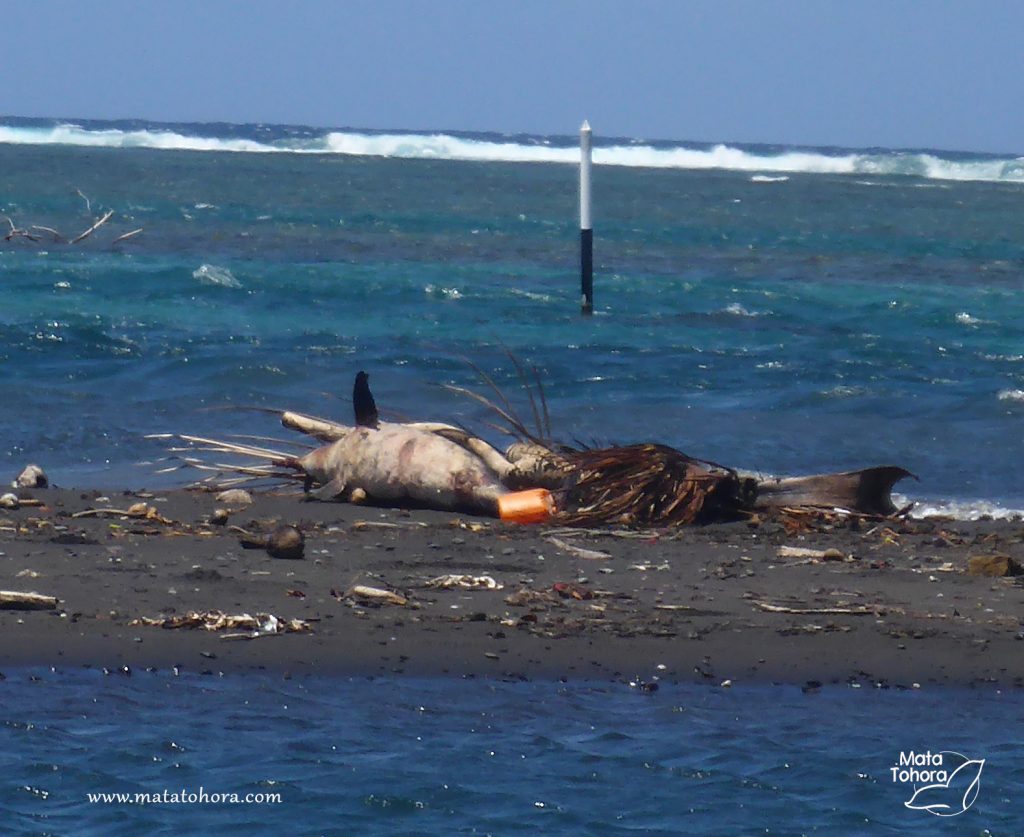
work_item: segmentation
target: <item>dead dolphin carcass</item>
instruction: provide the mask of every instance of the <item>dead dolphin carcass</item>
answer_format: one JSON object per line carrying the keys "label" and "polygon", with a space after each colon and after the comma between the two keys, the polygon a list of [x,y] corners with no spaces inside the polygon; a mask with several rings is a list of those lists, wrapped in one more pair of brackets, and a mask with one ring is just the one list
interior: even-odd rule
{"label": "dead dolphin carcass", "polygon": [[[517,440],[504,452],[461,428],[442,423],[380,423],[366,373],[358,373],[353,391],[355,427],[288,411],[280,413],[281,424],[327,443],[307,453],[291,455],[252,444],[181,435],[189,447],[172,449],[174,453],[225,453],[255,458],[257,463],[214,464],[189,456],[180,457],[186,464],[217,473],[210,480],[219,487],[242,481],[298,480],[323,499],[363,500],[390,506],[417,506],[495,516],[499,514],[499,499],[512,492],[529,488],[550,490],[555,495],[553,522],[580,526],[610,524],[646,526],[672,526],[732,519],[759,508],[786,507],[837,508],[864,514],[886,516],[897,511],[890,497],[893,484],[911,473],[894,466],[786,479],[770,479],[739,475],[735,470],[697,459],[667,446],[652,444],[628,445],[598,449],[574,448],[552,443],[544,393],[538,391],[545,421],[527,387],[538,431],[530,432],[491,380],[484,376],[502,403],[462,388],[448,387],[490,408],[508,426],[506,431]],[[226,480],[225,472],[238,475]]]}
{"label": "dead dolphin carcass", "polygon": [[[383,505],[414,506],[497,516],[497,499],[507,491],[497,474],[476,454],[436,433],[403,424],[380,423],[378,427],[353,427],[342,438],[299,456],[253,445],[182,434],[174,437],[186,442],[189,447],[172,449],[177,453],[220,453],[257,460],[243,464],[222,463],[214,464],[187,457],[186,464],[221,475],[236,474],[241,481],[298,481],[322,499],[349,499],[358,491],[367,501]],[[222,485],[234,480],[216,479],[215,484]]]}

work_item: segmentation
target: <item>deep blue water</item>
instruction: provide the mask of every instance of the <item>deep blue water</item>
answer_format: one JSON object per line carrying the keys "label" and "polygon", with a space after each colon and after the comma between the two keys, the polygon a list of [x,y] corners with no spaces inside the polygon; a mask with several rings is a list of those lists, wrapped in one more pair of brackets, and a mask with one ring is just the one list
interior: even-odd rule
{"label": "deep blue water", "polygon": [[[137,672],[130,678],[93,672],[18,671],[0,683],[0,807],[6,833],[139,834],[260,831],[300,834],[396,833],[759,834],[1015,834],[1024,829],[1018,794],[1024,780],[1024,698],[1016,693],[947,690],[900,692],[834,687],[809,695],[794,687],[736,687],[664,686],[652,695],[619,685],[396,679],[283,679],[266,675],[214,677]],[[944,819],[903,805],[914,789],[892,782],[891,769],[902,751],[951,750],[985,762],[975,804],[961,815]],[[280,793],[280,804],[92,803],[87,793],[200,794]]]}

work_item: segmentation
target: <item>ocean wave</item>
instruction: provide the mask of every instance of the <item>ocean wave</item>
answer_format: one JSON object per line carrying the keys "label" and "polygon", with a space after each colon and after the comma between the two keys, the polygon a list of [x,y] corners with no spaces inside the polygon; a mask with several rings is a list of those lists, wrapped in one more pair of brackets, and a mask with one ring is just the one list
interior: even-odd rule
{"label": "ocean wave", "polygon": [[[282,129],[279,138],[267,141],[235,136],[220,137],[203,134],[204,125],[195,125],[196,135],[177,128],[153,125],[147,128],[89,128],[69,122],[45,126],[0,125],[0,144],[56,144],[98,147],[257,153],[320,153],[412,159],[457,160],[482,162],[577,163],[580,150],[570,138],[518,138],[508,140],[448,133],[342,131],[304,132],[300,135]],[[934,152],[876,151],[867,152],[794,148],[780,150],[724,144],[696,147],[690,144],[599,143],[593,152],[596,165],[693,170],[720,169],[754,173],[752,182],[780,182],[790,174],[908,175],[936,181],[986,181],[1024,183],[1024,158],[956,155],[947,157]],[[878,181],[857,181],[876,185]]]}
{"label": "ocean wave", "polygon": [[1000,391],[998,394],[998,400],[1005,401],[1024,402],[1024,390],[1018,389],[1006,389]]}

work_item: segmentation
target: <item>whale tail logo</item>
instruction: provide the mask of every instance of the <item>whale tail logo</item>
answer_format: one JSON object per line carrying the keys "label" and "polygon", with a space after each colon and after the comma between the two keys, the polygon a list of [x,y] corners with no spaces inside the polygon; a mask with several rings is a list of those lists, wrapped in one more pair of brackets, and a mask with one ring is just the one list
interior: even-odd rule
{"label": "whale tail logo", "polygon": [[918,810],[925,810],[937,816],[955,816],[963,813],[976,801],[980,788],[980,776],[985,763],[985,759],[965,759],[965,762],[949,775],[946,782],[923,786],[917,789],[909,800],[904,803],[907,808]]}

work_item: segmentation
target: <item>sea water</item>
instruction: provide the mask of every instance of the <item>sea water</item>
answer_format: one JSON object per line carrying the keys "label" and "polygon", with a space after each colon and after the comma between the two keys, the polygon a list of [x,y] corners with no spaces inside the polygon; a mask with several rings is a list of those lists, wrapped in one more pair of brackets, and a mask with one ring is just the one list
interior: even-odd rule
{"label": "sea water", "polygon": [[[1018,157],[932,151],[710,145],[631,138],[595,140],[595,315],[579,316],[576,151],[573,138],[313,129],[301,127],[44,121],[0,119],[0,223],[36,234],[0,242],[0,360],[6,397],[0,403],[0,474],[39,462],[56,484],[105,488],[184,485],[188,473],[157,474],[164,447],[148,433],[282,433],[265,409],[289,408],[347,420],[354,373],[366,370],[385,416],[463,422],[495,440],[488,412],[443,385],[484,387],[474,366],[490,374],[529,423],[534,419],[509,352],[542,380],[555,438],[588,443],[664,442],[706,459],[780,475],[893,463],[921,477],[900,487],[921,513],[1008,514],[1024,506],[1024,301],[1023,164]],[[0,683],[0,805],[7,827],[31,833],[128,833],[266,829],[310,833],[373,831],[801,833],[1020,832],[1020,697],[949,690],[900,694],[838,688],[807,696],[794,687],[639,691],[624,684],[515,684],[454,681],[215,678],[20,671]],[[910,793],[887,778],[901,752],[927,749],[987,759],[975,805],[950,821],[903,806]],[[89,803],[89,792],[197,793],[282,793],[280,805]],[[111,220],[74,246],[33,225],[77,237],[110,209]]]}
{"label": "sea water", "polygon": [[[1024,780],[1021,695],[964,690],[897,692],[833,687],[809,694],[796,687],[734,687],[664,686],[653,694],[621,684],[452,680],[223,677],[171,672],[121,674],[21,670],[0,683],[0,805],[5,833],[149,834],[201,832],[319,834],[571,833],[578,834],[1020,834],[1019,790]],[[915,788],[893,780],[892,768],[909,751],[959,754],[983,763],[973,804],[964,813],[947,818],[905,807]],[[948,724],[953,702],[959,721]]]}
{"label": "sea water", "polygon": [[[0,243],[0,359],[8,394],[0,406],[0,466],[11,472],[36,460],[62,485],[156,485],[152,466],[163,447],[144,435],[157,432],[274,433],[275,420],[248,407],[292,408],[348,420],[354,373],[368,370],[379,407],[392,416],[467,422],[496,441],[485,410],[444,390],[443,384],[483,387],[470,361],[494,377],[532,425],[532,415],[506,351],[540,371],[557,439],[602,443],[658,441],[724,464],[776,474],[834,471],[892,462],[920,477],[899,487],[924,510],[942,505],[965,514],[1024,508],[1024,484],[1017,464],[1024,454],[1024,237],[1021,226],[1024,166],[1019,158],[932,152],[713,146],[598,139],[594,158],[596,316],[579,316],[576,151],[568,138],[393,134],[264,126],[61,123],[6,119],[0,130],[0,212],[21,228],[46,225],[71,238],[111,208],[113,219],[77,245],[19,239]],[[144,232],[112,246],[115,236],[140,228]]]}

